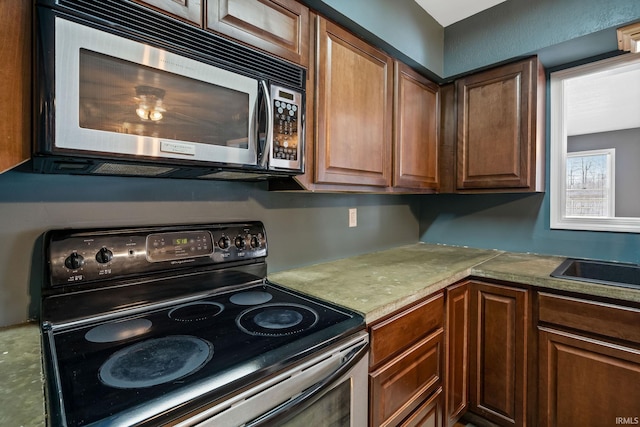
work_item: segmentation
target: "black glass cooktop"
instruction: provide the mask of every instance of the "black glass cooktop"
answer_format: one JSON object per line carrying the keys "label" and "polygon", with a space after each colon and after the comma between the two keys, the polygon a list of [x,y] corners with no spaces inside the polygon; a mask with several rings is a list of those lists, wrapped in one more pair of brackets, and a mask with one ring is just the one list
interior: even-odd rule
{"label": "black glass cooktop", "polygon": [[113,416],[123,417],[130,411],[143,411],[156,414],[179,408],[184,411],[203,400],[210,402],[237,388],[269,374],[325,345],[331,340],[362,327],[362,318],[348,312],[296,294],[272,284],[262,284],[238,291],[225,293],[199,300],[180,303],[136,315],[50,332],[48,337],[55,347],[64,413],[69,426],[110,424]]}

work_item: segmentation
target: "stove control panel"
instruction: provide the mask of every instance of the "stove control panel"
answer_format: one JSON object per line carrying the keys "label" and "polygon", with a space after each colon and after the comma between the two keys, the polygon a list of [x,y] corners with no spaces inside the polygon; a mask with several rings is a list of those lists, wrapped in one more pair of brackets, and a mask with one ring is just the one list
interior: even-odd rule
{"label": "stove control panel", "polygon": [[169,227],[149,227],[136,229],[88,230],[53,230],[45,235],[50,281],[51,286],[58,286],[113,279],[129,276],[138,276],[158,271],[167,271],[233,262],[248,263],[267,256],[267,244],[264,226],[259,222]]}

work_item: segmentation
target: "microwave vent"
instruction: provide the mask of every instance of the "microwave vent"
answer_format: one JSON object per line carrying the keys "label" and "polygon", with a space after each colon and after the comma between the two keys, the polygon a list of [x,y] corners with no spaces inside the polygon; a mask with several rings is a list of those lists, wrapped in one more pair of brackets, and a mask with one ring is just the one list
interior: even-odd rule
{"label": "microwave vent", "polygon": [[166,167],[142,165],[135,165],[115,163],[102,163],[91,172],[93,174],[116,175],[143,176],[161,176],[175,171],[177,169]]}
{"label": "microwave vent", "polygon": [[207,179],[230,180],[262,180],[267,178],[262,174],[247,172],[223,171],[213,173],[199,176],[198,179]]}
{"label": "microwave vent", "polygon": [[264,78],[300,89],[304,89],[306,77],[304,68],[239,44],[207,31],[190,25],[134,3],[123,0],[102,0],[98,2],[91,0],[58,0],[58,5],[62,8],[86,19],[102,24],[104,29],[122,29],[130,34],[134,34],[142,41],[179,54],[187,55],[219,67],[234,71],[243,70],[248,75]]}

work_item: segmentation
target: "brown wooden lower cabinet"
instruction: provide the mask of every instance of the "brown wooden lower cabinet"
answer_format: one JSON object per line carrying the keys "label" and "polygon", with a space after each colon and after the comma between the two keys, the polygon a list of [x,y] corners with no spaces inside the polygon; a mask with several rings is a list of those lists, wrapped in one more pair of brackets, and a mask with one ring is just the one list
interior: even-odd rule
{"label": "brown wooden lower cabinet", "polygon": [[597,427],[640,423],[640,349],[621,346],[567,332],[541,327],[539,331],[539,357],[540,415],[539,419],[541,427],[553,426],[562,427],[566,426]]}
{"label": "brown wooden lower cabinet", "polygon": [[468,408],[469,376],[469,353],[468,349],[469,331],[469,318],[470,288],[467,282],[450,287],[447,291],[446,314],[446,322],[445,326],[447,339],[446,354],[446,383],[445,390],[446,426],[451,427],[456,423]]}
{"label": "brown wooden lower cabinet", "polygon": [[370,383],[370,411],[369,418],[371,426],[419,426],[426,425],[443,426],[443,392],[444,344],[444,292],[439,293],[415,304],[371,326]]}
{"label": "brown wooden lower cabinet", "polygon": [[452,426],[466,414],[475,424],[484,421],[502,426],[538,426],[543,427],[640,425],[640,305],[628,302],[606,302],[531,289],[523,285],[472,279],[463,281],[371,325],[370,388],[370,426]]}
{"label": "brown wooden lower cabinet", "polygon": [[588,427],[611,426],[627,424],[640,424],[640,310],[639,306],[626,306],[573,297],[540,292],[538,296],[539,314],[538,340],[539,384],[539,425],[543,427],[584,426]]}
{"label": "brown wooden lower cabinet", "polygon": [[529,311],[529,290],[512,287],[475,281],[470,281],[471,292],[470,317],[472,327],[470,331],[470,411],[502,426],[525,426],[527,411],[527,371],[528,361],[527,357],[529,333],[531,321]]}

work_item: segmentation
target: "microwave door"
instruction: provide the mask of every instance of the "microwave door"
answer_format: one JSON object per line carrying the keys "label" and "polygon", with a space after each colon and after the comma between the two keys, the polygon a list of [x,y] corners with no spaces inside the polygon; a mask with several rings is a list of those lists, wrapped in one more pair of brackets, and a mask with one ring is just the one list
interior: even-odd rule
{"label": "microwave door", "polygon": [[256,120],[259,82],[255,79],[225,70],[141,43],[56,17],[55,130],[55,149],[74,150],[133,158],[172,159],[211,164],[244,167],[258,167]]}

